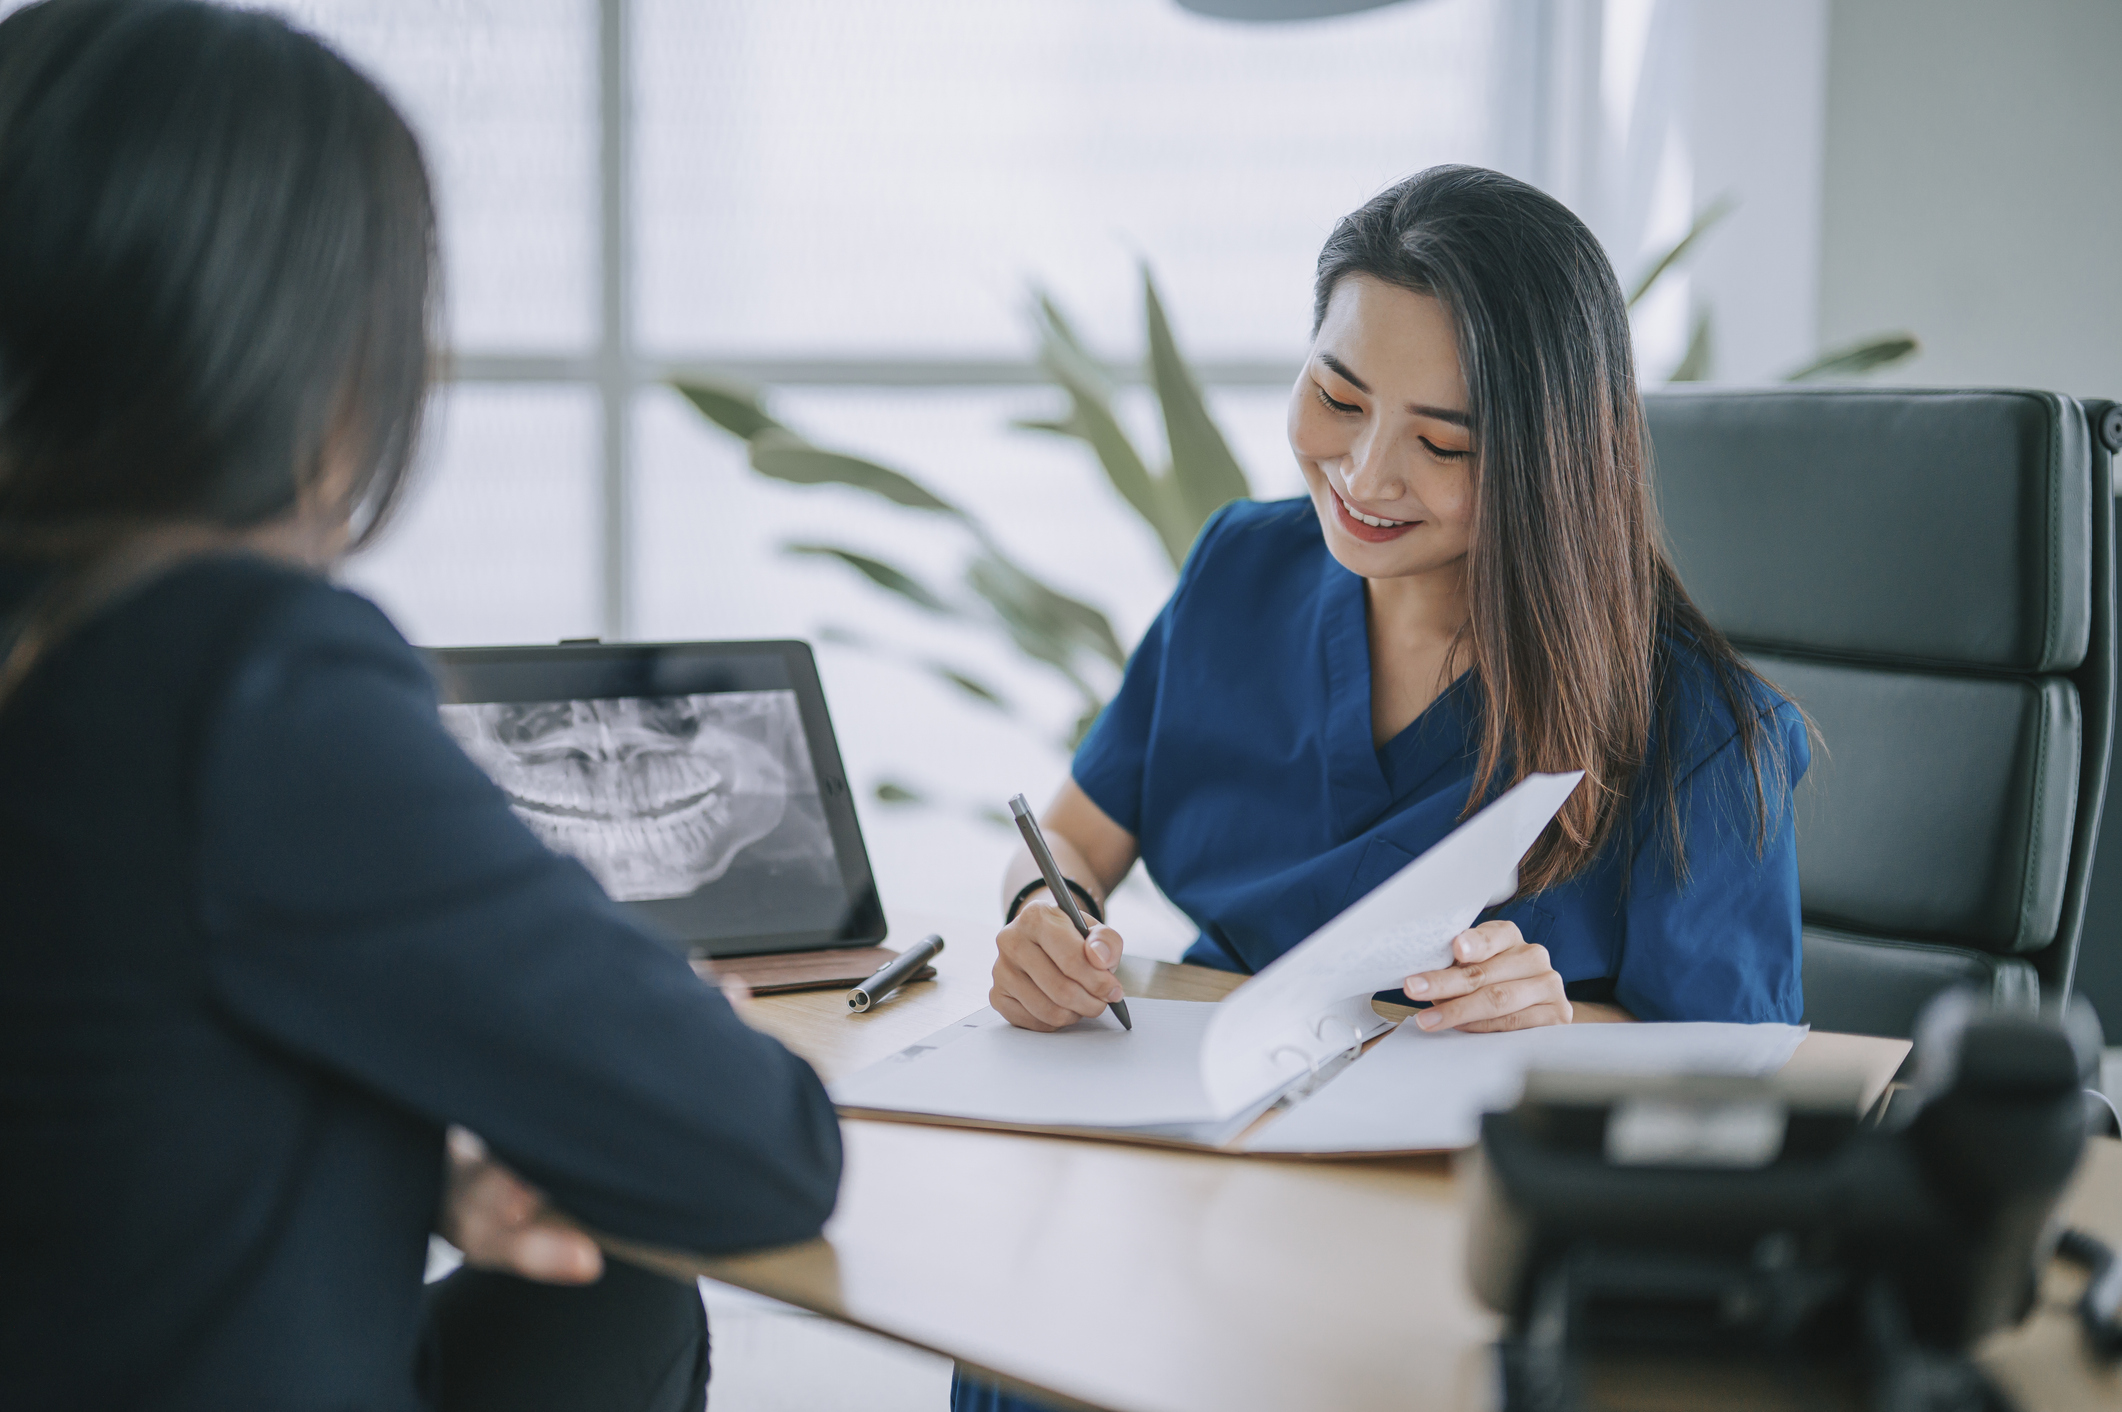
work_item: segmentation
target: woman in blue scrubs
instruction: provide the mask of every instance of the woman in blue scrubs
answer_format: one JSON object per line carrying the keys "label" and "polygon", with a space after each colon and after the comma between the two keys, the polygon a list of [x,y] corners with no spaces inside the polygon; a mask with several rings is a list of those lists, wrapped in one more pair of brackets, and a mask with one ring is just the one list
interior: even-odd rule
{"label": "woman in blue scrubs", "polygon": [[[1137,860],[1201,931],[1186,960],[1249,973],[1264,967],[1414,858],[1526,772],[1584,770],[1585,779],[1521,864],[1517,894],[1455,940],[1453,966],[1405,979],[1422,1027],[1482,1031],[1597,1020],[1789,1021],[1801,1018],[1800,915],[1790,791],[1809,761],[1803,715],[1745,663],[1689,599],[1661,543],[1624,298],[1601,246],[1565,207],[1524,183],[1481,169],[1440,166],[1389,189],[1338,224],[1317,264],[1313,345],[1290,399],[1289,438],[1310,495],[1277,503],[1235,502],[1212,519],[1043,820],[1063,872],[1094,913]],[[1009,871],[991,1003],[1015,1025],[1044,1031],[1097,1015],[1121,990],[1112,973],[1125,942],[1110,926],[1078,938],[1022,855]],[[1011,1405],[997,1390],[960,1379],[952,1391],[957,1412]]]}

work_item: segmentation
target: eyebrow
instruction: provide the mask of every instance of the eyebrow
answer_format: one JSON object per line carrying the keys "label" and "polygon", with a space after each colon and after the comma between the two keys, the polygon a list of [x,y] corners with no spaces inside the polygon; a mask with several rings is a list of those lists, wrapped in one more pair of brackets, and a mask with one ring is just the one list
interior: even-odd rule
{"label": "eyebrow", "polygon": [[[1409,403],[1407,409],[1414,414],[1470,428],[1470,416],[1463,411],[1424,404]],[[1371,387],[1335,355],[1323,352],[1318,355],[1319,360],[1341,377],[1362,392],[1371,393]]]}

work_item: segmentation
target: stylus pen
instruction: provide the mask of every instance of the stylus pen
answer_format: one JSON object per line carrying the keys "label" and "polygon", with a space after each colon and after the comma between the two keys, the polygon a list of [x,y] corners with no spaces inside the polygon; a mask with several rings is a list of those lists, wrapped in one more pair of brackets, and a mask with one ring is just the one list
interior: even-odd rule
{"label": "stylus pen", "polygon": [[847,993],[847,1001],[850,1009],[857,1012],[865,1011],[891,993],[945,948],[944,938],[933,934],[902,953]]}
{"label": "stylus pen", "polygon": [[[1040,869],[1048,890],[1081,936],[1087,938],[1091,926],[1081,911],[1054,858],[1039,826],[1024,796],[1020,794],[1009,801],[1012,814],[1028,848]],[[1110,1003],[1109,1008],[1125,1029],[1132,1031],[1132,1022],[1123,998]]]}

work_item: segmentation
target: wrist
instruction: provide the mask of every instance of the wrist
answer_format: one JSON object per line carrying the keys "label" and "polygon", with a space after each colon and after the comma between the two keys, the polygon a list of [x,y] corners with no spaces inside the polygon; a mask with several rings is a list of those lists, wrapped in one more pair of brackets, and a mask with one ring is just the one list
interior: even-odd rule
{"label": "wrist", "polygon": [[[1080,908],[1097,924],[1104,924],[1103,904],[1082,884],[1071,878],[1064,877],[1062,881],[1073,895]],[[1016,893],[1005,909],[1005,925],[1013,921],[1026,903],[1040,890],[1050,891],[1044,878],[1034,878]]]}

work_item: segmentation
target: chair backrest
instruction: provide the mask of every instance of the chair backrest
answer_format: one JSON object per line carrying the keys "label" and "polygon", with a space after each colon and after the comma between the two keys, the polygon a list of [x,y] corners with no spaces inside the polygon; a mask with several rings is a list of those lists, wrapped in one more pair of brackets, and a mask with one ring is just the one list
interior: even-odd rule
{"label": "chair backrest", "polygon": [[1659,501],[1679,573],[1707,615],[1817,723],[1821,743],[1798,793],[1798,853],[1804,916],[1806,1018],[1821,1028],[1905,1036],[1923,1002],[1944,986],[1973,981],[2003,1003],[2060,1005],[2068,993],[2109,764],[2115,678],[2113,534],[2109,456],[2081,404],[2044,392],[1839,389],[1661,392],[1647,397]]}

